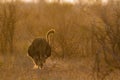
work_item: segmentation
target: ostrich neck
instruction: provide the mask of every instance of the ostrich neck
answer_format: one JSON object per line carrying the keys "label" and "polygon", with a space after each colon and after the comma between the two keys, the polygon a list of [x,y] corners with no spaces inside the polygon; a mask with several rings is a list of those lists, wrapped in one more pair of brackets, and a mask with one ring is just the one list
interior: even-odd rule
{"label": "ostrich neck", "polygon": [[50,45],[50,35],[54,33],[54,32],[55,31],[51,30],[47,32],[46,36],[46,40]]}

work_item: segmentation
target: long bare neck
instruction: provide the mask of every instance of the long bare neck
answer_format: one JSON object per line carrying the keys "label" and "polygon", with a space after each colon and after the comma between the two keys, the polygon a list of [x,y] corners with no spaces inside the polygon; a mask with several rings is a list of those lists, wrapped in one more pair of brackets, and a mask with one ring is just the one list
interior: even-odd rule
{"label": "long bare neck", "polygon": [[46,35],[46,40],[50,45],[50,36],[52,33],[53,35],[55,31],[56,30],[52,29],[48,31]]}

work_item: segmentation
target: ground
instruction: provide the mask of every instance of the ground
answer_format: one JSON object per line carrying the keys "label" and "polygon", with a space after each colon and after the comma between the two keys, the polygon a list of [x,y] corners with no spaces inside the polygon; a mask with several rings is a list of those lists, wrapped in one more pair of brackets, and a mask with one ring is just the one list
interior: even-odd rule
{"label": "ground", "polygon": [[[33,63],[31,59],[25,55],[14,55],[16,56],[7,57],[5,58],[3,62],[5,63],[2,63],[1,61],[0,70],[0,80],[93,80],[92,75],[92,69],[90,64],[91,64],[89,60],[83,61],[79,59],[60,60],[59,58],[59,60],[55,59],[56,60],[49,58],[44,66],[44,68],[42,70],[38,69],[33,69],[34,64]],[[117,79],[115,79],[116,80],[119,80],[118,76]],[[1,60],[2,62],[2,58],[1,56]],[[114,80],[114,79],[112,79],[113,80]]]}

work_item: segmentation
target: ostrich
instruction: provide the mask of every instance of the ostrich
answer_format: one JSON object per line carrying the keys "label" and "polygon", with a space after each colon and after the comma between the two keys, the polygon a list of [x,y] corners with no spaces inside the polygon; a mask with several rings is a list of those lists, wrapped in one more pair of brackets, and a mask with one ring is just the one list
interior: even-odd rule
{"label": "ostrich", "polygon": [[46,35],[46,39],[44,38],[38,38],[34,39],[31,45],[29,46],[28,51],[28,55],[32,58],[34,63],[35,63],[34,68],[36,68],[37,67],[42,69],[43,65],[45,62],[47,58],[51,56],[51,51],[50,40],[49,36],[50,38],[50,34],[52,34],[56,31],[53,29],[52,29],[48,31]]}

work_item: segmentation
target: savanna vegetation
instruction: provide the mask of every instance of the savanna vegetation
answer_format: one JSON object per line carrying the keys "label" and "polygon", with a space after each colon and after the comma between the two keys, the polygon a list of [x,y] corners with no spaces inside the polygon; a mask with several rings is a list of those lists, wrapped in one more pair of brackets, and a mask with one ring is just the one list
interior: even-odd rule
{"label": "savanna vegetation", "polygon": [[[12,2],[0,3],[0,80],[119,80],[120,78],[120,1],[114,0],[109,0],[107,4],[102,4],[100,0],[99,0],[92,4],[81,4],[83,3],[74,4],[64,3],[60,4],[59,1],[55,3],[46,3],[44,0],[37,3],[25,3],[18,1]],[[33,64],[32,60],[27,56],[28,47],[35,38],[41,37],[45,37],[46,32],[51,29],[55,29],[55,34],[51,36],[51,40],[50,44],[52,48],[52,55],[47,61],[43,69],[41,70],[33,70]]]}

